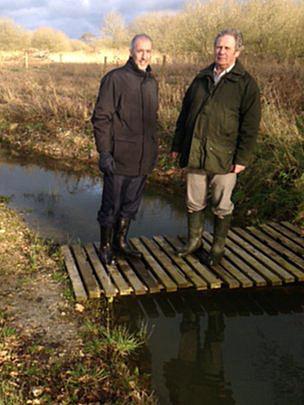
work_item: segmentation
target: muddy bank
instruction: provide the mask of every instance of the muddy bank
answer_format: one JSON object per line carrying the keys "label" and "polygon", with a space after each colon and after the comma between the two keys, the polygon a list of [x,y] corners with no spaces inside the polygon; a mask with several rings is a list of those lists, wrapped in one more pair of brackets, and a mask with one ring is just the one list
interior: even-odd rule
{"label": "muddy bank", "polygon": [[[153,399],[144,388],[147,384],[148,378],[138,373],[134,361],[137,351],[143,343],[143,337],[129,334],[127,330],[118,329],[110,323],[107,302],[83,306],[75,303],[72,297],[72,292],[57,247],[40,239],[26,227],[20,216],[6,207],[5,198],[1,197],[0,210],[0,254],[1,258],[0,273],[0,403],[31,404],[62,403],[60,404],[101,403],[154,403]],[[117,348],[114,341],[119,338],[123,347]],[[129,365],[132,353],[133,365]]]}

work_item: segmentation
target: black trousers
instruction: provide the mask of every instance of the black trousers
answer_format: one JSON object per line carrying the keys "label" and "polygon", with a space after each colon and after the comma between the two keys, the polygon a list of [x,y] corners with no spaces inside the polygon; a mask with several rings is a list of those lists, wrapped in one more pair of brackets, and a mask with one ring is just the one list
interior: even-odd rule
{"label": "black trousers", "polygon": [[102,198],[100,210],[98,212],[98,222],[103,226],[107,226],[114,225],[119,218],[123,218],[134,219],[139,208],[142,197],[147,176],[127,176],[112,174],[104,174],[104,178]]}

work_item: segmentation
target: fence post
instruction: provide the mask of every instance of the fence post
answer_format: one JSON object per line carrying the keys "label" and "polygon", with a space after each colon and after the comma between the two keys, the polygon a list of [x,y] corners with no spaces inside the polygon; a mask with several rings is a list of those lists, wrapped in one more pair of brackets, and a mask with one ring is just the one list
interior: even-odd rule
{"label": "fence post", "polygon": [[27,51],[25,51],[24,56],[24,66],[27,71],[29,67],[29,56]]}
{"label": "fence post", "polygon": [[161,72],[161,76],[164,76],[166,64],[167,60],[166,55],[163,55],[162,61]]}
{"label": "fence post", "polygon": [[107,56],[104,56],[103,72],[103,74],[105,74],[107,69]]}

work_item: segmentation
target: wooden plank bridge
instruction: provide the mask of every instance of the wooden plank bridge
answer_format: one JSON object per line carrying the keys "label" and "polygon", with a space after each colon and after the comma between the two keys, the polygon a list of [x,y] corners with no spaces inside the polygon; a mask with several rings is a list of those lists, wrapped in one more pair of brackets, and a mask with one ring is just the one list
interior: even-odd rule
{"label": "wooden plank bridge", "polygon": [[98,244],[92,243],[82,245],[61,246],[67,271],[71,280],[76,300],[81,301],[93,298],[99,298],[103,295],[109,298],[117,296],[153,294],[163,292],[171,292],[190,288],[198,290],[227,289],[240,289],[258,287],[280,286],[304,281],[304,239],[299,228],[287,222],[276,223],[271,222],[264,225],[242,229],[236,227],[231,229],[228,236],[225,256],[220,265],[211,268],[204,263],[212,242],[212,235],[205,232],[203,238],[204,246],[196,254],[181,258],[177,256],[177,248],[185,243],[184,238],[163,236],[131,238],[130,241],[135,248],[142,253],[142,259],[118,258],[115,265],[104,266],[98,256]]}

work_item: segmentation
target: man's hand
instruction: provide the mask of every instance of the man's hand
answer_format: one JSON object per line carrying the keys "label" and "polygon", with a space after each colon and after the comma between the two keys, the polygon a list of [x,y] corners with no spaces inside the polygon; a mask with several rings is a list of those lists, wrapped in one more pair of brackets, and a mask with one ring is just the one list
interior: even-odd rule
{"label": "man's hand", "polygon": [[100,154],[99,163],[99,167],[101,171],[105,174],[109,174],[108,175],[113,173],[114,164],[113,157],[110,152],[101,152]]}
{"label": "man's hand", "polygon": [[236,165],[232,165],[231,168],[230,172],[238,174],[245,170],[246,166],[235,164]]}

